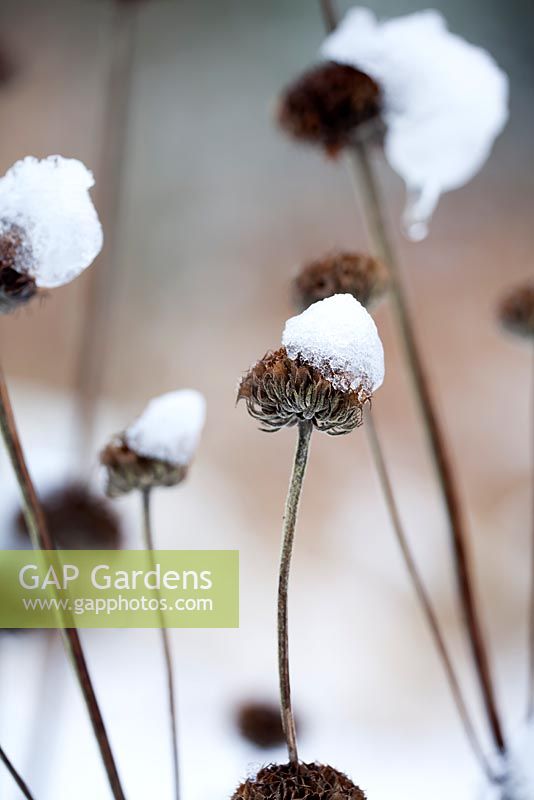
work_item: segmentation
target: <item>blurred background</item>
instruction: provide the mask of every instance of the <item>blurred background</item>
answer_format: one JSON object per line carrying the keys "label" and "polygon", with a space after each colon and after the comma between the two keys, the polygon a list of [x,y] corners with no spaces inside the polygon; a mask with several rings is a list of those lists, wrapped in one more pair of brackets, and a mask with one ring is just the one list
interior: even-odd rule
{"label": "blurred background", "polygon": [[[113,2],[109,0],[0,0],[1,172],[27,153],[40,157],[56,153],[82,159],[95,173],[93,196],[102,216],[107,243],[95,267],[75,282],[0,323],[0,346],[30,464],[41,492],[79,474],[75,393],[83,322],[98,273],[111,314],[99,358],[102,377],[97,429],[85,456],[97,486],[97,453],[110,434],[125,427],[154,394],[189,385],[205,393],[210,411],[202,446],[187,484],[155,495],[156,543],[169,548],[238,548],[241,552],[241,628],[234,631],[172,631],[178,674],[184,800],[229,798],[238,782],[263,762],[284,759],[284,749],[261,752],[241,741],[232,720],[237,704],[249,698],[276,699],[275,600],[281,518],[294,442],[294,430],[266,436],[234,401],[236,381],[249,364],[279,343],[284,320],[292,314],[289,281],[303,262],[336,248],[366,249],[365,232],[344,165],[289,142],[276,128],[272,115],[280,88],[315,60],[324,34],[317,1],[231,0]],[[513,738],[525,711],[529,528],[529,395],[532,352],[497,328],[494,309],[503,292],[532,274],[534,191],[532,148],[534,66],[531,39],[534,10],[528,1],[438,1],[451,29],[490,51],[511,78],[511,119],[485,168],[469,185],[442,198],[427,241],[412,245],[399,233],[404,187],[386,165],[378,163],[391,225],[402,260],[418,333],[450,444],[469,520],[474,571],[507,733]],[[301,722],[301,755],[345,770],[374,800],[395,796],[466,800],[480,795],[483,783],[465,740],[388,522],[364,436],[359,432],[339,439],[315,435],[298,530],[290,604],[293,699]],[[106,798],[110,796],[81,700],[60,648],[40,633],[0,636],[0,740],[41,800]],[[375,314],[385,347],[387,376],[374,404],[403,518],[444,624],[475,713],[482,724],[478,696],[459,624],[445,522],[386,303]],[[157,631],[82,631],[95,682],[129,800],[171,796],[170,748],[167,738],[164,673]],[[10,471],[2,459],[0,497],[2,535],[8,547],[18,502]],[[128,547],[140,547],[140,502],[135,496],[118,502]],[[371,6],[381,17],[425,8],[419,0],[376,0]],[[127,120],[118,151],[109,159],[109,111]],[[110,72],[131,59],[125,84],[110,86]],[[111,199],[120,157],[123,166],[117,214]],[[0,770],[0,797],[18,797],[8,777]]]}

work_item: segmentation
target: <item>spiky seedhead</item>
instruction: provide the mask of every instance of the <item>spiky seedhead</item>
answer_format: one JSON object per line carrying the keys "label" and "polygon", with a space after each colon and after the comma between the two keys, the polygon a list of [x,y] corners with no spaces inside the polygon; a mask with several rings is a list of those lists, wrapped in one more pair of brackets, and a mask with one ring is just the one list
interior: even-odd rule
{"label": "spiky seedhead", "polygon": [[337,294],[351,294],[368,310],[384,295],[387,284],[387,272],[381,262],[369,255],[353,252],[339,251],[305,264],[293,282],[293,295],[295,304],[300,312],[314,303]]}
{"label": "spiky seedhead", "polygon": [[241,381],[238,390],[237,400],[245,399],[249,414],[260,422],[261,431],[272,432],[295,425],[301,421],[310,420],[317,430],[333,435],[339,435],[349,433],[363,423],[363,409],[371,397],[369,389],[363,385],[356,390],[344,391],[335,387],[318,369],[304,362],[300,357],[290,359],[284,346],[273,352],[269,352],[251,368]]}
{"label": "spiky seedhead", "polygon": [[365,794],[344,774],[327,765],[322,765],[315,763],[304,763],[294,764],[290,763],[281,765],[272,765],[262,768],[254,778],[250,778],[238,787],[231,800],[365,800]]}
{"label": "spiky seedhead", "polygon": [[284,91],[279,102],[278,119],[281,128],[292,137],[298,140],[323,147],[329,155],[334,156],[353,141],[356,130],[365,123],[379,118],[381,107],[381,93],[378,84],[366,74],[352,67],[332,62],[325,62],[307,71]]}
{"label": "spiky seedhead", "polygon": [[241,704],[237,711],[236,720],[238,729],[242,737],[250,743],[262,749],[272,748],[284,744],[285,740],[281,718],[281,713],[278,705],[262,701],[251,701]]}
{"label": "spiky seedhead", "polygon": [[[121,535],[119,520],[110,505],[81,484],[68,484],[43,497],[41,503],[50,533],[57,547],[64,549],[119,549]],[[17,518],[17,528],[24,537],[28,535],[24,516],[21,511]]]}
{"label": "spiky seedhead", "polygon": [[515,334],[527,338],[534,338],[534,282],[529,282],[516,288],[508,295],[504,299],[499,308],[499,317],[504,327]]}
{"label": "spiky seedhead", "polygon": [[37,289],[34,279],[24,272],[24,267],[30,264],[31,254],[29,247],[25,241],[23,231],[15,225],[7,225],[0,221],[0,314],[10,313],[29,301],[35,296]]}
{"label": "spiky seedhead", "polygon": [[106,490],[107,495],[113,498],[137,490],[143,491],[158,487],[170,487],[175,486],[182,482],[187,474],[187,466],[174,464],[163,460],[141,456],[132,450],[126,442],[124,436],[120,435],[112,440],[100,454],[100,462],[105,467],[107,479]]}

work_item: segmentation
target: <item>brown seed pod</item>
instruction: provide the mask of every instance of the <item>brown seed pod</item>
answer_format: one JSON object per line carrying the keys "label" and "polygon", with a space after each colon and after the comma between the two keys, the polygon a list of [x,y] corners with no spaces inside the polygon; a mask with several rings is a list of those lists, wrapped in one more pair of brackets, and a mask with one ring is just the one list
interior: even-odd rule
{"label": "brown seed pod", "polygon": [[[110,505],[94,494],[81,484],[70,484],[52,492],[41,501],[48,527],[57,547],[63,549],[119,549],[121,536],[119,521]],[[19,511],[16,524],[17,528],[22,535],[29,536],[23,514]]]}
{"label": "brown seed pod", "polygon": [[293,282],[293,295],[295,304],[300,312],[314,303],[337,294],[351,294],[368,310],[384,294],[387,284],[387,271],[380,261],[366,254],[340,251],[328,255],[305,265]]}
{"label": "brown seed pod", "polygon": [[4,226],[0,221],[0,314],[6,314],[18,308],[35,296],[37,289],[34,279],[27,274],[24,268],[31,264],[31,252],[24,240],[24,236],[21,229],[14,225]]}
{"label": "brown seed pod", "polygon": [[290,763],[281,765],[272,765],[262,768],[255,777],[249,779],[240,785],[232,797],[232,800],[365,800],[365,793],[354,784],[347,776],[331,767],[314,763],[300,763],[296,765]]}
{"label": "brown seed pod", "polygon": [[323,147],[329,155],[334,156],[343,148],[350,144],[358,127],[365,123],[379,118],[381,109],[381,94],[379,85],[366,74],[352,67],[331,62],[325,62],[307,71],[284,91],[279,102],[277,118],[281,128],[295,139]]}
{"label": "brown seed pod", "polygon": [[237,727],[242,737],[250,743],[260,748],[266,749],[275,747],[284,743],[285,739],[281,719],[280,709],[278,705],[271,703],[259,701],[250,701],[242,704],[237,710],[236,717]]}
{"label": "brown seed pod", "polygon": [[106,468],[107,476],[106,492],[110,498],[116,497],[134,490],[146,490],[158,487],[170,487],[181,483],[187,475],[187,466],[173,464],[166,461],[140,456],[128,446],[123,436],[118,436],[107,445],[100,455],[101,464]]}
{"label": "brown seed pod", "polygon": [[238,390],[237,401],[245,399],[249,415],[261,422],[261,430],[268,432],[278,431],[283,427],[291,427],[304,420],[311,421],[318,430],[333,435],[347,434],[362,423],[364,405],[371,400],[369,391],[363,386],[357,390],[343,391],[334,387],[332,383],[323,376],[319,370],[298,358],[294,360],[289,358],[284,346],[274,352],[269,352],[251,368],[241,381]]}
{"label": "brown seed pod", "polygon": [[508,295],[504,299],[499,308],[499,317],[504,327],[515,334],[528,338],[534,338],[534,282],[530,282],[518,287],[517,287]]}

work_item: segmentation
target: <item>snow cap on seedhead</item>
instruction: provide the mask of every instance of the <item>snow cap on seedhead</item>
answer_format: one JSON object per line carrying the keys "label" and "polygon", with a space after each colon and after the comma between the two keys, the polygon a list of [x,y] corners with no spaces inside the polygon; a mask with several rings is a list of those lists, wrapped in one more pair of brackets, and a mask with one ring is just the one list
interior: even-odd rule
{"label": "snow cap on seedhead", "polygon": [[386,127],[384,144],[385,154],[392,167],[405,181],[408,192],[408,203],[405,218],[407,232],[414,239],[424,238],[427,222],[443,192],[461,187],[478,172],[488,157],[494,141],[505,126],[508,116],[508,79],[490,54],[449,31],[445,19],[438,11],[426,10],[387,20],[379,21],[370,9],[354,8],[347,12],[340,24],[324,41],[320,52],[325,59],[362,71],[379,84],[382,100],[382,117]]}
{"label": "snow cap on seedhead", "polygon": [[206,405],[203,395],[191,388],[168,393],[152,399],[137,420],[121,434],[113,439],[102,452],[100,459],[107,472],[107,493],[112,497],[137,489],[146,490],[160,486],[175,486],[185,478],[196,451],[205,421]]}
{"label": "snow cap on seedhead", "polygon": [[88,191],[94,184],[93,174],[78,160],[54,155],[42,160],[29,156],[14,164],[0,180],[0,262],[4,248],[10,248],[11,258],[10,268],[40,288],[53,288],[70,282],[92,263],[101,250],[103,242],[102,228]]}
{"label": "snow cap on seedhead", "polygon": [[351,295],[336,295],[312,305],[305,311],[287,321],[283,335],[281,348],[267,354],[251,368],[241,381],[238,392],[238,400],[245,399],[249,414],[260,421],[262,430],[273,431],[305,421],[311,422],[318,430],[334,435],[348,433],[363,422],[363,409],[384,379],[384,355],[381,341],[372,318],[359,302]]}

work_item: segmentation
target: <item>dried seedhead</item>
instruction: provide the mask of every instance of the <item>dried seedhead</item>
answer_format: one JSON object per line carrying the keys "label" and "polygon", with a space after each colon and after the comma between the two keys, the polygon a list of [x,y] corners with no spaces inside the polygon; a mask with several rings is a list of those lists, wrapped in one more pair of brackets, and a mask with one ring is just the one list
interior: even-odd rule
{"label": "dried seedhead", "polygon": [[183,481],[187,473],[187,466],[178,465],[165,461],[141,456],[130,449],[123,436],[118,436],[107,445],[100,455],[101,464],[105,467],[107,474],[107,482],[106,491],[109,497],[116,497],[127,493],[133,490],[146,490],[158,487],[169,487],[177,485]]}
{"label": "dried seedhead", "polygon": [[318,430],[333,435],[347,434],[362,423],[364,406],[370,399],[370,393],[363,385],[359,390],[345,391],[338,389],[315,368],[299,359],[289,359],[285,346],[276,351],[268,353],[248,371],[239,385],[237,400],[245,399],[249,414],[261,423],[261,430],[271,432],[295,425],[301,421],[310,420]]}
{"label": "dried seedhead", "polygon": [[534,282],[529,282],[517,288],[508,295],[501,304],[499,311],[500,319],[505,328],[518,335],[528,338],[534,338]]}
{"label": "dried seedhead", "polygon": [[381,93],[378,84],[366,74],[352,67],[331,62],[326,62],[307,71],[284,91],[279,103],[278,114],[278,121],[282,129],[295,139],[321,146],[332,156],[351,143],[357,128],[363,124],[379,118],[381,107]]}
{"label": "dried seedhead", "polygon": [[293,282],[293,295],[295,304],[301,312],[314,303],[337,294],[352,294],[367,310],[384,294],[387,284],[387,273],[381,262],[369,255],[340,251],[306,264]]}
{"label": "dried seedhead", "polygon": [[271,748],[283,744],[285,740],[282,724],[280,709],[278,705],[260,701],[249,701],[241,705],[237,710],[236,721],[238,729],[242,737],[252,744],[260,748]]}
{"label": "dried seedhead", "polygon": [[[121,536],[119,521],[109,504],[96,496],[81,484],[70,484],[55,491],[42,499],[43,510],[50,533],[57,547],[64,549],[119,549]],[[20,511],[17,520],[17,528],[23,535],[28,536],[24,515]]]}
{"label": "dried seedhead", "polygon": [[22,230],[14,225],[4,226],[0,221],[0,314],[8,314],[33,298],[37,291],[35,280],[27,274],[24,268],[30,264],[31,254],[28,246],[25,242]]}
{"label": "dried seedhead", "polygon": [[365,800],[365,795],[363,791],[352,783],[349,777],[329,766],[312,763],[300,763],[296,765],[291,764],[273,765],[262,768],[255,777],[249,779],[239,786],[231,800]]}

